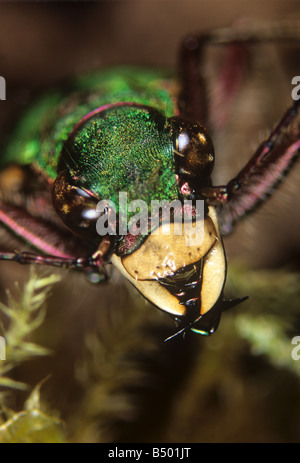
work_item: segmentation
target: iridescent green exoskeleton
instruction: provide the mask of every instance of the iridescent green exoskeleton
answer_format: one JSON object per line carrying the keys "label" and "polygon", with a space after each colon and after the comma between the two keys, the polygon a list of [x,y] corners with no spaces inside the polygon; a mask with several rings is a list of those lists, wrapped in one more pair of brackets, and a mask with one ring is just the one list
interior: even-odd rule
{"label": "iridescent green exoskeleton", "polygon": [[[279,39],[277,31],[267,34],[257,29],[246,31],[224,29],[202,36],[191,36],[184,41],[180,54],[180,76],[176,78],[168,72],[144,70],[135,68],[116,68],[76,80],[68,93],[57,91],[34,105],[18,125],[2,157],[0,221],[9,231],[31,246],[35,252],[2,252],[0,258],[20,262],[73,267],[102,275],[110,261],[154,305],[173,316],[179,325],[176,334],[190,330],[207,335],[216,331],[222,311],[246,299],[226,300],[223,294],[226,276],[226,261],[222,238],[223,233],[229,233],[236,222],[254,209],[272,192],[299,154],[299,130],[292,128],[292,121],[297,115],[299,101],[294,102],[267,139],[259,147],[244,169],[225,186],[212,186],[211,177],[215,161],[214,147],[208,131],[209,110],[200,60],[205,43],[220,45],[233,52],[225,65],[230,70],[232,65],[244,65],[248,42]],[[130,230],[129,225],[134,213],[130,206],[142,202],[151,216],[153,202],[176,205],[171,211],[169,224],[165,223],[159,211],[156,226],[141,232],[137,223]],[[191,227],[201,227],[201,239],[188,245],[188,228],[183,227],[179,218],[186,214]],[[242,75],[238,72],[231,73],[230,89],[236,88]],[[107,225],[110,232],[99,234],[99,222]],[[126,208],[126,219],[120,231],[121,218]],[[120,204],[120,193],[126,193],[125,203]],[[197,202],[203,202],[202,214],[198,213]],[[285,33],[295,38],[297,33],[289,29]],[[98,202],[107,204],[101,209]],[[227,103],[225,93],[223,105]]]}

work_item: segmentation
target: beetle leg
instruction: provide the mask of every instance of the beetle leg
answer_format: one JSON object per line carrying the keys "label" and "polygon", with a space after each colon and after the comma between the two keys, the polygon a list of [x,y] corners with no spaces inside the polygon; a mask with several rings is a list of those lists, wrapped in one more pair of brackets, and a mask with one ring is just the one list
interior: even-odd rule
{"label": "beetle leg", "polygon": [[201,37],[189,36],[182,44],[179,56],[179,75],[181,79],[181,88],[182,88],[178,103],[180,114],[188,117],[192,117],[203,123],[207,120],[208,109],[207,94],[205,87],[205,83],[199,65],[204,46],[208,40],[206,36]]}
{"label": "beetle leg", "polygon": [[111,246],[110,237],[104,237],[98,248],[92,255],[83,257],[75,257],[82,252],[84,252],[79,240],[74,239],[68,231],[60,229],[53,224],[44,222],[34,217],[27,211],[15,205],[0,202],[0,223],[4,226],[21,240],[27,243],[44,254],[41,255],[30,252],[0,252],[0,260],[15,261],[21,264],[41,264],[59,267],[63,267],[81,269],[86,269],[88,274],[90,270],[100,272],[104,272],[105,258],[109,251]]}
{"label": "beetle leg", "polygon": [[255,153],[243,169],[225,186],[210,187],[201,189],[200,194],[208,203],[219,207],[220,228],[223,235],[231,232],[234,223],[253,210],[266,200],[280,183],[300,154],[300,131],[299,127],[292,127],[292,122],[295,118],[298,112],[300,104],[300,100],[297,100],[287,111],[270,135],[258,148]]}
{"label": "beetle leg", "polygon": [[[207,43],[211,42],[213,38],[209,35],[201,36],[190,36],[186,38],[181,47],[180,54],[179,69],[180,73],[182,90],[178,102],[180,114],[197,120],[204,125],[211,121],[214,129],[222,128],[228,116],[230,105],[236,93],[243,75],[245,64],[247,51],[244,44],[235,43],[229,44],[224,60],[220,75],[214,89],[211,107],[209,107],[205,82],[201,67],[199,64],[203,55],[203,51]],[[222,114],[220,119],[219,108],[221,106],[226,109],[226,114]]]}
{"label": "beetle leg", "polygon": [[100,259],[98,254],[87,257],[81,257],[75,258],[59,256],[47,255],[39,255],[29,252],[22,252],[16,253],[8,252],[0,253],[0,260],[15,261],[21,264],[39,264],[52,266],[59,267],[63,267],[80,269],[84,269],[90,267],[94,269],[98,269],[105,264],[104,263],[103,259]]}
{"label": "beetle leg", "polygon": [[[179,110],[181,115],[193,118],[206,125],[210,119],[216,129],[224,126],[230,104],[240,84],[245,66],[247,53],[247,45],[264,42],[295,41],[300,41],[300,28],[293,24],[272,24],[272,27],[258,27],[245,21],[230,28],[221,28],[210,31],[205,34],[188,36],[182,44],[179,56],[179,75],[181,79],[181,86],[182,90],[179,96]],[[225,56],[223,67],[215,87],[210,109],[208,104],[206,87],[202,68],[199,64],[202,58],[204,49],[207,45],[220,46],[227,46],[228,50]],[[227,108],[225,113],[220,115],[219,107],[222,103],[222,108]]]}

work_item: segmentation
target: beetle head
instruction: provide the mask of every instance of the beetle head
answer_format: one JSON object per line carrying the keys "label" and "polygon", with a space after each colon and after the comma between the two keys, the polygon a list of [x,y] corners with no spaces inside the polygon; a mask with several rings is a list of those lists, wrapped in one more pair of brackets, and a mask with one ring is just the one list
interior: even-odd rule
{"label": "beetle head", "polygon": [[[103,197],[109,201],[122,191],[127,191],[130,199],[142,198],[148,206],[153,199],[182,202],[186,198],[196,200],[202,187],[210,184],[210,178],[214,165],[214,150],[212,142],[205,128],[195,121],[179,116],[168,118],[155,109],[145,106],[125,103],[121,105],[109,105],[84,117],[75,127],[64,144],[58,167],[58,175],[53,188],[53,205],[64,223],[71,231],[83,237],[101,242],[101,237],[97,234],[96,223],[100,216],[95,205]],[[202,226],[202,240],[188,246],[185,224],[182,233],[175,232],[176,220],[171,221],[169,233],[164,233],[165,224],[160,222],[155,234],[152,229],[146,237],[123,240],[125,235],[116,234],[111,260],[134,286],[149,300],[159,308],[182,320],[192,329],[200,331],[200,320],[212,319],[215,326],[220,314],[214,308],[221,297],[226,275],[226,262],[215,209],[207,206],[201,221],[196,217],[190,217],[190,226]],[[109,208],[101,214],[109,215]]]}

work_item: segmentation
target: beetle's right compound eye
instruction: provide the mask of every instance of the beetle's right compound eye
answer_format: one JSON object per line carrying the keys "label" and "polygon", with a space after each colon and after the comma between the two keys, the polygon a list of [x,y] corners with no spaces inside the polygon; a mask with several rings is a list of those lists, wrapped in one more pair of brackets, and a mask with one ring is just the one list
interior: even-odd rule
{"label": "beetle's right compound eye", "polygon": [[180,116],[175,116],[169,119],[172,123],[174,150],[174,154],[176,171],[179,176],[189,179],[195,179],[205,181],[209,179],[213,169],[215,157],[213,143],[205,128],[196,121]]}
{"label": "beetle's right compound eye", "polygon": [[96,229],[96,223],[101,213],[97,212],[96,207],[99,200],[90,192],[85,189],[78,186],[67,170],[64,170],[59,174],[54,183],[52,194],[52,199],[55,210],[60,217],[67,228],[73,232],[82,236],[90,238],[99,238]]}

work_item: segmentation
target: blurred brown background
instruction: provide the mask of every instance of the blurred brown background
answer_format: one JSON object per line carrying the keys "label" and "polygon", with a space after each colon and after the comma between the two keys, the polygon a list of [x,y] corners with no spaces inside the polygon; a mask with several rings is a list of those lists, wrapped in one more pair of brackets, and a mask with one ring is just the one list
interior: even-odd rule
{"label": "blurred brown background", "polygon": [[[207,339],[196,337],[166,345],[161,342],[168,334],[172,323],[125,288],[119,280],[101,289],[89,286],[77,275],[69,275],[53,294],[48,311],[48,319],[43,327],[42,342],[54,349],[55,354],[45,361],[22,366],[16,375],[34,385],[50,372],[52,377],[45,387],[45,398],[53,409],[66,421],[68,439],[76,441],[187,442],[298,441],[300,437],[299,421],[300,399],[299,380],[284,369],[278,370],[261,357],[253,356],[244,340],[234,343],[235,332],[225,321],[223,334]],[[0,143],[33,98],[74,75],[116,64],[128,64],[175,68],[179,40],[190,32],[230,25],[241,18],[270,22],[278,20],[300,18],[300,0],[229,1],[219,0],[133,0],[121,1],[34,3],[0,3],[0,74],[6,78],[8,100],[0,102]],[[250,156],[258,143],[290,103],[291,77],[300,74],[299,49],[263,47],[253,51],[253,60],[227,133],[215,139],[217,159],[216,180],[226,183]],[[263,209],[238,227],[236,233],[225,241],[228,251],[228,260],[250,268],[299,270],[299,228],[300,204],[298,191],[300,169],[298,164],[280,190]],[[13,264],[0,266],[2,288],[10,287],[15,278],[27,280],[28,271]],[[99,326],[106,361],[86,349],[86,337],[95,329]],[[145,321],[138,321],[134,344],[126,342],[126,328],[133,305],[139,318],[145,310]],[[113,372],[102,373],[101,360],[107,369],[111,363]],[[15,407],[22,407],[23,395],[15,398]],[[123,383],[117,372],[124,367]],[[127,336],[132,336],[130,324]],[[282,305],[282,318],[286,314]]]}

